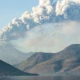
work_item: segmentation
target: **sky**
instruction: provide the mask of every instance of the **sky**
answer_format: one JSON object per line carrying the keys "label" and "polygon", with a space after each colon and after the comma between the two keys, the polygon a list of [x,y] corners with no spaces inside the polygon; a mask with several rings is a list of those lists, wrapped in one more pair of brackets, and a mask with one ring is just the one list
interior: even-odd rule
{"label": "sky", "polygon": [[[67,0],[57,1],[57,2],[54,6],[53,2],[55,2],[52,0],[38,0],[34,2],[28,1],[21,1],[19,2],[18,0],[13,2],[8,0],[8,2],[5,2],[4,5],[0,5],[1,6],[2,6],[1,18],[2,22],[0,21],[3,25],[3,29],[0,34],[0,40],[2,41],[6,41],[8,43],[12,42],[13,45],[15,43],[14,47],[16,47],[23,51],[31,52],[57,52],[62,50],[67,46],[72,45],[70,44],[75,44],[80,43],[80,24],[80,1],[78,0]],[[5,27],[4,27],[5,25],[7,26]],[[39,3],[37,2],[39,1]],[[33,3],[35,4],[32,4]],[[16,17],[18,18],[15,18]],[[9,23],[10,22],[12,23]],[[24,49],[26,50],[23,50]]]}
{"label": "sky", "polygon": [[12,21],[12,19],[16,17],[19,18],[22,14],[23,13],[26,11],[32,12],[32,8],[33,6],[37,6],[39,4],[39,0],[31,1],[33,0],[0,0],[0,32],[1,30],[1,29],[7,25],[8,23]]}

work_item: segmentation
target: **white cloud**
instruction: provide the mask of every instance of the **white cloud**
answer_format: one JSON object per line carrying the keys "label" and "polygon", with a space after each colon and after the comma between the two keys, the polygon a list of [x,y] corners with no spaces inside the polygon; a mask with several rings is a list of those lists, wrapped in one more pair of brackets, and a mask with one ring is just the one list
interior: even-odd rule
{"label": "white cloud", "polygon": [[55,10],[57,17],[59,15],[63,15],[65,19],[76,20],[80,20],[79,17],[80,19],[80,0],[64,0],[60,1],[57,1],[56,8],[56,12]]}

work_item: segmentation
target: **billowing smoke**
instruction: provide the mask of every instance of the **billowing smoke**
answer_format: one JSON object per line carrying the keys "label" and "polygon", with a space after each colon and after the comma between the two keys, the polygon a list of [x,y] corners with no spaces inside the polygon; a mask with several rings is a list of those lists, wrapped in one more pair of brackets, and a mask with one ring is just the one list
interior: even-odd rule
{"label": "billowing smoke", "polygon": [[76,20],[80,20],[80,0],[63,0],[61,1],[57,1],[56,7],[55,12],[56,10],[56,15],[58,16],[62,15],[64,18],[65,19]]}
{"label": "billowing smoke", "polygon": [[3,29],[0,34],[0,39],[9,41],[18,39],[18,38],[26,36],[25,35],[25,33],[34,27],[38,26],[39,25],[47,23],[51,23],[60,22],[64,20],[75,20],[79,21],[80,19],[80,0],[66,0],[58,1],[55,3],[53,3],[53,0],[39,0],[39,5],[37,7],[33,7],[32,9],[32,13],[31,13],[27,11],[25,13],[24,12],[20,18],[17,18],[13,19],[11,23],[10,23],[4,28]]}
{"label": "billowing smoke", "polygon": [[53,22],[52,17],[53,19],[52,15],[54,14],[53,6],[52,5],[52,0],[40,0],[39,3],[40,4],[36,7],[33,7],[32,10],[34,12],[30,13],[27,11],[24,13],[22,15],[19,19],[17,18],[13,19],[12,22],[13,23],[10,23],[4,28],[3,29],[1,32],[0,37],[2,39],[10,41],[10,40],[17,39],[20,37],[22,37],[23,33],[24,35],[26,31],[38,25],[46,23]]}

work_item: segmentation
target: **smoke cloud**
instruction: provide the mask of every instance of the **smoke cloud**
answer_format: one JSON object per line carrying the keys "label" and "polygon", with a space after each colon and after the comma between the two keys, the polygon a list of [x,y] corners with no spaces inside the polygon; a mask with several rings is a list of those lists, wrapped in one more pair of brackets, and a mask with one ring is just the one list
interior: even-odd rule
{"label": "smoke cloud", "polygon": [[64,19],[76,20],[80,20],[80,0],[63,0],[61,1],[57,1],[56,7],[55,12],[56,10],[56,14],[57,16],[61,15],[65,18]]}
{"label": "smoke cloud", "polygon": [[80,19],[80,0],[66,0],[58,1],[55,3],[53,3],[53,0],[39,0],[39,5],[37,7],[33,7],[32,9],[32,13],[28,12],[29,11],[24,12],[20,18],[14,18],[11,23],[10,23],[4,28],[3,29],[0,34],[0,39],[9,41],[18,39],[19,38],[26,35],[24,34],[31,29],[37,26],[42,24],[51,23],[60,22],[64,20],[75,20],[79,21]]}
{"label": "smoke cloud", "polygon": [[71,44],[78,43],[79,43],[80,39],[79,35],[80,33],[80,15],[80,0],[60,0],[54,3],[53,0],[39,0],[39,5],[37,7],[33,7],[31,13],[27,11],[24,12],[20,18],[14,18],[11,23],[10,23],[4,28],[3,29],[0,34],[0,40],[3,40],[8,41],[14,43],[16,44],[14,45],[18,45],[18,49],[19,49],[26,52],[34,52],[36,51],[41,52],[39,51],[46,52],[55,52],[61,50],[65,47]]}

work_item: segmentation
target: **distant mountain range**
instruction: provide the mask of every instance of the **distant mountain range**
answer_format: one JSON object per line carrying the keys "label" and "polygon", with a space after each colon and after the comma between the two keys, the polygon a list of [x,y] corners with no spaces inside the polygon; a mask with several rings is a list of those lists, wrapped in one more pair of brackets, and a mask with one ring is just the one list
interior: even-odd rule
{"label": "distant mountain range", "polygon": [[37,53],[31,56],[28,60],[21,63],[15,66],[17,67],[17,68],[26,72],[35,73],[39,74],[40,75],[48,75],[57,76],[61,76],[65,75],[63,76],[68,75],[79,75],[80,77],[80,44],[74,44],[69,46],[63,50],[59,52],[54,54],[52,53]]}
{"label": "distant mountain range", "polygon": [[0,60],[2,60],[12,65],[13,65],[23,62],[24,60],[28,60],[26,59],[31,56],[33,53],[28,53],[30,54],[21,52],[15,48],[14,47],[14,46],[9,43],[8,43],[4,41],[0,41]]}
{"label": "distant mountain range", "polygon": [[25,72],[21,71],[14,67],[0,60],[0,76],[35,76],[33,75],[37,76],[37,74],[32,74]]}

